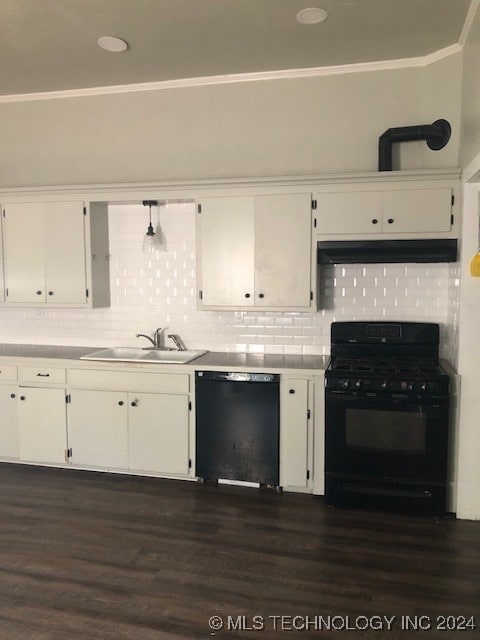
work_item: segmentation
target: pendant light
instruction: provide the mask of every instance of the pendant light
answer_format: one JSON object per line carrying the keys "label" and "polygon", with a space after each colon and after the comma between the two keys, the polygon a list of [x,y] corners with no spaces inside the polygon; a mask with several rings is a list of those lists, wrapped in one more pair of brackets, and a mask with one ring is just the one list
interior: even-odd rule
{"label": "pendant light", "polygon": [[143,205],[149,207],[149,223],[143,242],[143,253],[154,253],[158,251],[167,251],[166,239],[159,223],[157,226],[157,231],[156,233],[152,225],[152,216],[151,212],[152,206],[158,206],[158,201],[154,200],[143,200]]}

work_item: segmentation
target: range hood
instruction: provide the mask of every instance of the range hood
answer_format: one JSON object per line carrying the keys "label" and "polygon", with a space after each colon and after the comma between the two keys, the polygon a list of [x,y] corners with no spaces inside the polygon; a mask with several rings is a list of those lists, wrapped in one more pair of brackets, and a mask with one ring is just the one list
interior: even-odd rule
{"label": "range hood", "polygon": [[420,263],[457,262],[457,239],[431,239],[429,240],[386,240],[364,241],[359,240],[351,241],[318,241],[317,246],[317,264],[352,264],[357,263],[361,264],[380,263]]}

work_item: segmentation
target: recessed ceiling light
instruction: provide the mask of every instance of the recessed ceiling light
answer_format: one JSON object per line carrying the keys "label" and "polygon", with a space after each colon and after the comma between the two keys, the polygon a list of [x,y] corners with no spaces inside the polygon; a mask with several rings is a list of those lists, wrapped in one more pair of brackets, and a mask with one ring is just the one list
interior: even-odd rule
{"label": "recessed ceiling light", "polygon": [[99,38],[97,42],[100,47],[110,52],[122,52],[126,51],[129,47],[128,43],[122,39],[117,37],[107,36],[103,36]]}
{"label": "recessed ceiling light", "polygon": [[313,7],[314,8],[306,8],[298,12],[296,16],[298,22],[302,24],[316,24],[324,21],[328,18],[328,13],[325,9]]}

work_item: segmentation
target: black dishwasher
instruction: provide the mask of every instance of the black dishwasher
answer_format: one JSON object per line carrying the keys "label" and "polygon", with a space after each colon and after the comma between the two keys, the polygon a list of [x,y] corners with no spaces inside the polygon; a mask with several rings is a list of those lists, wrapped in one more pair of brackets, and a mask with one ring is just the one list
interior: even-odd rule
{"label": "black dishwasher", "polygon": [[208,480],[226,479],[278,486],[279,482],[279,374],[232,372],[202,371],[196,373],[196,476]]}

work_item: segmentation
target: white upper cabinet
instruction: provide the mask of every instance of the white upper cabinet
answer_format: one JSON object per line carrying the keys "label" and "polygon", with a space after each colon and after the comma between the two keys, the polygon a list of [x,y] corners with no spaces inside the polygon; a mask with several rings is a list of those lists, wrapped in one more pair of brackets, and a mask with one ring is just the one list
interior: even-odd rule
{"label": "white upper cabinet", "polygon": [[252,306],[254,297],[254,197],[222,197],[205,199],[199,204],[201,213],[197,217],[198,226],[197,247],[200,270],[202,281],[201,307],[219,306],[240,308]]}
{"label": "white upper cabinet", "polygon": [[277,310],[308,310],[311,306],[311,194],[285,194],[207,198],[198,202],[197,228],[197,273],[198,303],[200,309],[238,309],[259,308]]}
{"label": "white upper cabinet", "polygon": [[311,287],[311,198],[310,194],[294,194],[290,195],[255,196],[255,236],[254,240],[255,276],[255,307],[280,307],[309,308],[311,303],[310,297]]}
{"label": "white upper cabinet", "polygon": [[5,298],[4,268],[3,247],[3,230],[0,224],[0,303],[4,302]]}
{"label": "white upper cabinet", "polygon": [[382,199],[383,195],[381,191],[366,192],[326,193],[315,196],[317,207],[315,213],[317,233],[323,235],[337,234],[342,233],[351,235],[355,234],[372,233],[380,234],[382,230]]}
{"label": "white upper cabinet", "polygon": [[390,233],[413,232],[417,233],[432,232],[450,232],[452,223],[451,219],[452,211],[452,190],[448,187],[438,189],[397,190],[385,192],[383,196],[383,231]]}
{"label": "white upper cabinet", "polygon": [[453,215],[452,188],[431,186],[424,188],[415,187],[382,189],[377,185],[375,190],[347,191],[320,193],[315,196],[317,207],[315,214],[315,235],[331,238],[347,239],[361,235],[373,239],[380,236],[417,238],[423,235],[448,237],[452,232],[454,225]]}
{"label": "white upper cabinet", "polygon": [[5,300],[7,305],[22,306],[94,307],[109,306],[108,230],[107,209],[105,203],[93,203],[87,208],[82,201],[54,202],[6,203],[3,208],[3,233],[5,276]]}

